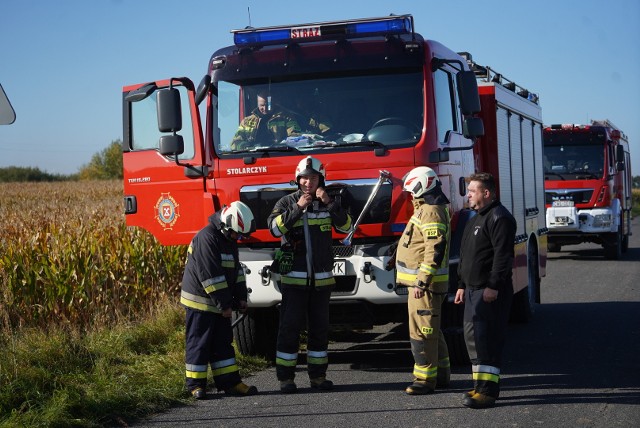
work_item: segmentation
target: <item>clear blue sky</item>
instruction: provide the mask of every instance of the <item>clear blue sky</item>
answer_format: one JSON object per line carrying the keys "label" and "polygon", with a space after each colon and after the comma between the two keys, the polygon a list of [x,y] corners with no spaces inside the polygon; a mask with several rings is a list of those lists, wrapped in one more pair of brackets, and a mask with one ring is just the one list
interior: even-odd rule
{"label": "clear blue sky", "polygon": [[365,0],[274,1],[164,0],[0,0],[0,80],[17,114],[14,125],[0,126],[0,166],[33,166],[52,173],[72,174],[114,140],[122,138],[121,90],[124,85],[177,76],[186,76],[198,83],[205,72],[212,51],[232,43],[231,30],[245,27],[300,23],[410,13],[414,15],[416,28],[425,38],[439,41],[456,51],[470,51],[477,63],[489,66],[520,85],[539,94],[545,123],[587,123],[591,119],[608,118],[626,133],[631,141],[634,176],[640,174],[640,0],[489,0],[481,1],[403,0],[387,1]]}

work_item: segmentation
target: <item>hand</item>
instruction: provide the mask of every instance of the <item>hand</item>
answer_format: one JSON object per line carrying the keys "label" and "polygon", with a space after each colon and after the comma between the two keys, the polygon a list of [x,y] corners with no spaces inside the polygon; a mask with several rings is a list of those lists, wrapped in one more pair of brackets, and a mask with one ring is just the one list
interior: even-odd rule
{"label": "hand", "polygon": [[246,313],[246,312],[248,308],[247,302],[244,300],[240,300],[238,303],[238,311],[242,314]]}
{"label": "hand", "polygon": [[313,197],[311,194],[303,193],[299,200],[297,204],[302,210],[306,209],[312,202],[313,201]]}
{"label": "hand", "polygon": [[232,308],[229,307],[229,308],[223,310],[221,314],[224,318],[231,318],[232,316]]}
{"label": "hand", "polygon": [[483,292],[483,298],[484,302],[489,303],[490,303],[496,300],[498,296],[498,291],[490,288],[486,287]]}
{"label": "hand", "polygon": [[463,289],[458,289],[456,292],[455,298],[454,301],[455,304],[460,304],[464,303],[464,294],[465,290]]}
{"label": "hand", "polygon": [[331,198],[323,187],[319,187],[316,191],[316,197],[321,200],[323,204],[327,205],[331,202]]}
{"label": "hand", "polygon": [[415,299],[419,299],[425,296],[425,291],[422,289],[417,287],[413,287],[413,295]]}

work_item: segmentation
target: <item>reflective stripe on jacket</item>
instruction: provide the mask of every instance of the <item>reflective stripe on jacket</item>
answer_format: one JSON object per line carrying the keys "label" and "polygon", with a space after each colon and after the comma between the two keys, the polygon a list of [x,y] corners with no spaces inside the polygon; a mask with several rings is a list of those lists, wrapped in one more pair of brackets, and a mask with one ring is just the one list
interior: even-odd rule
{"label": "reflective stripe on jacket", "polygon": [[[325,286],[335,284],[333,276],[332,227],[345,234],[351,226],[351,217],[337,200],[326,205],[317,200],[307,208],[307,215],[313,260],[313,272],[316,286]],[[299,285],[307,285],[308,275],[306,261],[306,250],[304,232],[303,212],[297,204],[302,194],[301,189],[291,194],[285,196],[278,201],[268,219],[268,225],[273,236],[281,238],[282,245],[291,248],[293,252],[293,260],[292,271],[281,277],[282,284]]]}
{"label": "reflective stripe on jacket", "polygon": [[444,205],[432,205],[425,203],[423,199],[418,198],[413,200],[414,212],[401,237],[397,248],[396,265],[397,272],[396,281],[399,285],[416,286],[419,281],[429,285],[429,290],[440,293],[446,292],[448,288],[448,263],[450,232],[450,219],[448,207]]}

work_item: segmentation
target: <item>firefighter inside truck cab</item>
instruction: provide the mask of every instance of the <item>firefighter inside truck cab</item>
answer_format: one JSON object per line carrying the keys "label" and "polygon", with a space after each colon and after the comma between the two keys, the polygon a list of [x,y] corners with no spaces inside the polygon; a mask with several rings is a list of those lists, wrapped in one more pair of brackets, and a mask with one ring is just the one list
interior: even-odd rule
{"label": "firefighter inside truck cab", "polygon": [[296,120],[274,104],[272,104],[272,95],[265,92],[259,92],[256,97],[257,102],[257,106],[250,115],[245,117],[241,122],[231,143],[231,150],[242,150],[254,147],[272,146],[286,141],[287,137],[297,136],[301,134],[301,130],[300,126]]}

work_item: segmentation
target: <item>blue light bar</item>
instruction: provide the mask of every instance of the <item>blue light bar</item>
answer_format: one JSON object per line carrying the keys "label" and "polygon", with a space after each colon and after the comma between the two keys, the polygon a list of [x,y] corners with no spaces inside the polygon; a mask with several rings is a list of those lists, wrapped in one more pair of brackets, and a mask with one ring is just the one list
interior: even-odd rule
{"label": "blue light bar", "polygon": [[239,46],[252,45],[267,44],[290,39],[290,30],[286,29],[287,30],[279,30],[261,31],[242,33],[234,33],[234,43]]}
{"label": "blue light bar", "polygon": [[401,16],[390,17],[310,24],[304,24],[296,26],[283,26],[252,29],[234,30],[234,43],[238,46],[248,46],[265,45],[290,42],[292,40],[321,40],[325,37],[338,37],[342,36],[355,37],[409,33],[413,32],[412,23],[412,18],[409,14]]}
{"label": "blue light bar", "polygon": [[352,35],[398,34],[411,32],[411,24],[409,19],[403,18],[399,18],[387,21],[373,22],[359,23],[347,25],[347,34]]}

